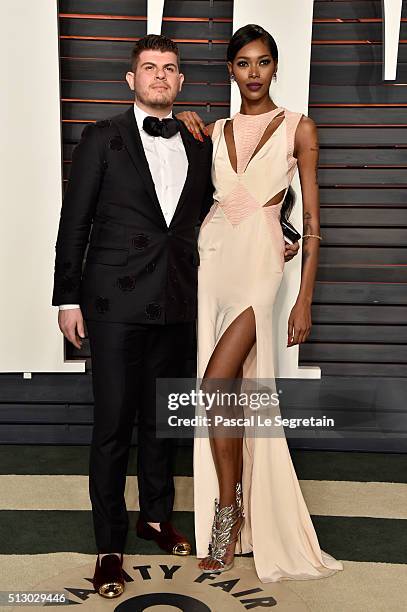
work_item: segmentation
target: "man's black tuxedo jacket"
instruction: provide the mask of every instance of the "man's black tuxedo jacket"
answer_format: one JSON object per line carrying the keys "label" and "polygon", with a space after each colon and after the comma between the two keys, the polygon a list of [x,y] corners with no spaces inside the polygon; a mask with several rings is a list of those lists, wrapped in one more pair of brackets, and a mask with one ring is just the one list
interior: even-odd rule
{"label": "man's black tuxedo jacket", "polygon": [[[211,139],[205,137],[202,143],[194,139],[181,121],[179,125],[189,164],[186,181],[173,218],[168,228],[160,207],[135,118],[133,105],[126,112],[110,119],[86,126],[79,144],[74,150],[70,178],[63,202],[57,240],[53,298],[52,305],[79,303],[85,319],[135,323],[150,323],[159,324],[191,321],[196,317],[197,303],[197,268],[199,261],[196,237],[198,227],[212,203],[213,188],[210,178],[212,147]],[[84,267],[83,262],[88,240],[89,244]]]}

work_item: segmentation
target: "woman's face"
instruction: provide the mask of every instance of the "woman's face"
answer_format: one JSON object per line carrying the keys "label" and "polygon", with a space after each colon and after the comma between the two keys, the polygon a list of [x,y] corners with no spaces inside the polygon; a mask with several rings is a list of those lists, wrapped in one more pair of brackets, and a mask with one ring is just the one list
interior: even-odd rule
{"label": "woman's face", "polygon": [[249,43],[240,49],[232,63],[228,62],[228,69],[230,74],[234,74],[235,80],[240,90],[242,97],[255,101],[260,99],[269,94],[269,88],[273,75],[277,68],[277,64],[272,57],[268,46],[262,39],[258,39]]}

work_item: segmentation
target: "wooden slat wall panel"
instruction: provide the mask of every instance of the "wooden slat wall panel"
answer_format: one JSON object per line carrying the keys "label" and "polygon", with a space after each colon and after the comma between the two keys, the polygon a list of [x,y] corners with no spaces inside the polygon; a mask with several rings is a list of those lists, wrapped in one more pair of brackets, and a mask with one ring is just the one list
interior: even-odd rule
{"label": "wooden slat wall panel", "polygon": [[[399,305],[407,304],[407,292],[401,290],[402,284],[397,283],[355,282],[341,282],[317,281],[314,293],[314,303],[325,304],[376,304]],[[372,342],[375,337],[375,332],[372,327]]]}
{"label": "wooden slat wall panel", "polygon": [[362,187],[360,190],[357,185],[349,188],[343,186],[338,183],[336,186],[321,188],[320,193],[320,201],[323,206],[332,205],[338,206],[340,205],[347,206],[354,205],[370,207],[386,206],[393,207],[406,207],[406,195],[405,188],[385,185],[381,185],[379,189]]}
{"label": "wooden slat wall panel", "polygon": [[[337,21],[332,18],[332,22],[325,23],[319,22],[316,16],[319,12],[320,6],[325,3],[315,0],[314,5],[314,17],[313,40],[316,43],[323,44],[340,41],[344,44],[354,43],[355,41],[359,44],[370,43],[382,43],[382,27],[381,18],[375,21],[365,22],[360,17],[358,21]],[[407,23],[405,21],[401,23],[400,32],[400,40],[407,40]],[[369,3],[360,3],[360,9],[362,13]],[[333,0],[332,5],[341,4],[340,0]]]}
{"label": "wooden slat wall panel", "polygon": [[320,153],[320,168],[330,165],[334,165],[337,167],[349,167],[349,165],[357,167],[372,167],[383,166],[401,168],[405,169],[407,166],[407,154],[406,147],[390,148],[376,148],[378,147],[365,148],[358,146],[359,147],[349,148],[344,147],[338,150],[331,148],[323,148]]}
{"label": "wooden slat wall panel", "polygon": [[[365,363],[361,362],[338,362],[325,362],[323,365],[323,373],[324,377],[338,377],[338,388],[341,388],[341,377],[346,376],[361,376],[378,378],[379,377],[384,378],[395,377],[395,384],[399,384],[402,376],[401,372],[406,366],[398,363],[375,363],[369,362]],[[349,444],[344,443],[337,448],[341,450],[347,449],[356,450],[357,446],[354,441]],[[382,438],[379,444],[376,439],[374,451],[386,451],[384,442]],[[316,365],[312,358],[309,363],[304,360],[303,365]],[[406,448],[404,442],[400,447],[400,452],[405,452]],[[363,450],[370,450],[362,446]],[[330,443],[329,448],[333,448]],[[324,448],[323,444],[320,448]]]}
{"label": "wooden slat wall panel", "polygon": [[369,305],[352,305],[313,304],[312,309],[312,317],[315,325],[327,323],[330,324],[333,320],[337,324],[354,324],[358,326],[360,324],[381,326],[386,325],[390,331],[392,325],[400,326],[405,324],[407,317],[407,307],[403,306]]}
{"label": "wooden slat wall panel", "polygon": [[82,15],[85,14],[122,15],[129,16],[146,16],[147,10],[146,0],[59,0],[59,9],[60,13],[70,13]]}
{"label": "wooden slat wall panel", "polygon": [[[357,246],[349,247],[335,247],[327,245],[320,250],[320,264],[338,265],[338,263],[345,265],[360,266],[362,275],[364,266],[373,264],[392,265],[401,265],[405,266],[406,255],[406,251],[405,247],[388,247],[384,248],[374,247],[361,247]],[[399,287],[399,294],[405,293],[404,287]]]}
{"label": "wooden slat wall panel", "polygon": [[[146,3],[132,0],[59,0],[60,13],[95,14],[101,14],[114,16],[119,15],[131,16],[146,15]],[[185,8],[185,1],[179,0],[166,0],[164,16],[177,17],[183,18],[186,17],[231,17],[233,8],[233,0],[217,0],[210,2],[207,0],[190,0],[187,12]]]}
{"label": "wooden slat wall panel", "polygon": [[366,265],[356,264],[338,264],[322,264],[319,266],[318,277],[320,281],[329,282],[357,282],[363,272],[364,281],[380,283],[405,283],[407,279],[406,267],[404,265],[392,264],[372,264]]}
{"label": "wooden slat wall panel", "polygon": [[[97,88],[97,80],[109,79],[121,83],[129,66],[129,59],[134,42],[146,33],[146,25],[147,5],[146,0],[86,0],[58,0],[59,14],[61,81],[61,95],[62,133],[64,146],[69,143],[76,145],[86,123],[98,120],[123,111],[130,103],[130,92],[124,89],[125,94],[110,102],[97,101],[111,99],[108,95],[93,91],[96,95],[91,98],[97,102],[86,102],[87,97],[75,90],[81,80],[89,79],[89,84]],[[110,36],[119,30],[118,40],[105,40]],[[123,20],[109,19],[108,17],[122,16],[128,18]],[[80,97],[84,102],[72,102]]]}
{"label": "wooden slat wall panel", "polygon": [[[313,66],[312,82],[313,86],[340,85],[348,86],[353,85],[362,91],[366,90],[366,86],[370,86],[373,95],[380,90],[391,92],[392,89],[404,90],[405,86],[400,84],[396,89],[390,82],[381,82],[382,67],[380,62],[372,63],[369,62],[361,63],[354,62],[334,65],[334,70],[327,71],[327,62],[320,62]],[[398,77],[401,84],[404,80],[407,73],[407,69],[406,65],[400,64],[398,68]],[[333,90],[334,93],[339,93],[339,88]],[[333,66],[334,62],[330,62],[331,69]],[[375,102],[374,96],[372,95],[372,102]]]}
{"label": "wooden slat wall panel", "polygon": [[407,114],[405,105],[393,105],[387,106],[379,105],[373,101],[369,104],[362,104],[355,100],[354,105],[348,104],[344,106],[340,106],[333,104],[328,107],[324,107],[324,104],[318,104],[314,102],[310,107],[310,115],[318,124],[325,127],[334,126],[344,127],[349,126],[357,127],[362,125],[380,127],[386,126],[391,127],[407,127]]}
{"label": "wooden slat wall panel", "polygon": [[353,146],[357,148],[369,147],[373,146],[375,149],[386,147],[401,147],[407,144],[407,127],[390,128],[386,126],[370,128],[369,127],[357,128],[342,126],[339,128],[319,127],[319,134],[320,144],[325,147],[332,149],[336,147]]}
{"label": "wooden slat wall panel", "polygon": [[[327,89],[321,82],[313,84],[310,89],[310,93],[309,100],[311,104],[353,104],[357,103],[362,104],[388,105],[393,104],[406,104],[406,95],[407,85],[401,85],[397,88],[387,85],[366,85],[365,83],[358,85],[347,79],[347,72],[351,73],[353,70],[348,66],[344,66],[343,71],[339,69],[331,88]],[[400,70],[400,79],[407,80],[407,71]],[[374,73],[381,74],[381,67],[370,72]],[[346,73],[343,77],[344,83],[340,86],[341,77],[344,71]],[[321,71],[327,68],[320,66]]]}
{"label": "wooden slat wall panel", "polygon": [[[91,36],[100,38],[133,39],[144,35],[145,31],[145,20],[126,19],[111,19],[85,18],[79,19],[66,16],[60,18],[60,34],[65,37],[89,37],[91,32]],[[200,21],[185,21],[181,22],[169,21],[163,23],[162,33],[175,39],[179,38],[191,40],[224,40],[229,36],[230,26],[227,22],[212,20],[214,21]]]}
{"label": "wooden slat wall panel", "polygon": [[189,2],[187,7],[185,0],[166,0],[164,10],[164,18],[171,17],[176,17],[183,18],[187,16],[191,17],[226,18],[230,19],[232,17],[233,9],[233,0],[216,0],[209,2],[206,0],[194,0]]}
{"label": "wooden slat wall panel", "polygon": [[[61,38],[60,43],[60,52],[61,58],[70,57],[71,59],[80,58],[90,58],[101,59],[108,61],[113,59],[127,62],[131,52],[134,42],[123,40],[113,41],[105,40],[67,39]],[[180,53],[182,60],[216,60],[223,63],[225,57],[227,40],[210,45],[208,43],[190,42],[178,42]]]}
{"label": "wooden slat wall panel", "polygon": [[380,1],[333,1],[315,0],[310,85],[310,115],[318,124],[321,148],[319,172],[322,244],[313,308],[313,327],[308,342],[300,347],[300,364],[320,364],[323,375],[352,375],[406,376],[407,270],[406,244],[407,234],[407,40],[407,2],[403,2],[403,20],[401,26],[398,73],[396,82],[382,82],[382,10]]}
{"label": "wooden slat wall panel", "polygon": [[[316,16],[314,13],[314,18],[319,19],[329,19],[333,20],[348,19],[367,19],[376,18],[381,19],[382,15],[381,6],[381,0],[353,0],[349,1],[341,0],[337,1],[327,0],[319,0],[318,12]],[[403,5],[402,12],[402,18],[407,18],[407,7]]]}
{"label": "wooden slat wall panel", "polygon": [[[108,0],[59,0],[60,26],[61,88],[64,144],[76,144],[82,131],[84,123],[101,119],[124,110],[132,101],[131,93],[124,80],[124,76],[129,67],[129,58],[134,41],[146,33],[146,1],[123,0],[112,2]],[[226,44],[231,34],[233,1],[202,1],[186,2],[174,0],[165,3],[164,22],[162,31],[176,40],[180,46],[182,70],[186,76],[186,83],[176,105],[178,112],[192,107],[209,121],[213,121],[228,114],[230,94],[225,59]],[[64,179],[68,179],[68,170]]]}
{"label": "wooden slat wall panel", "polygon": [[[330,63],[340,66],[344,63],[351,65],[355,63],[363,67],[364,63],[373,64],[382,62],[382,42],[373,43],[371,40],[369,44],[360,44],[347,41],[346,44],[339,44],[334,41],[329,44],[320,44],[314,40],[313,50],[312,53],[313,57],[313,61],[316,66],[322,63]],[[407,58],[407,45],[402,43],[399,47],[399,62],[405,62]]]}

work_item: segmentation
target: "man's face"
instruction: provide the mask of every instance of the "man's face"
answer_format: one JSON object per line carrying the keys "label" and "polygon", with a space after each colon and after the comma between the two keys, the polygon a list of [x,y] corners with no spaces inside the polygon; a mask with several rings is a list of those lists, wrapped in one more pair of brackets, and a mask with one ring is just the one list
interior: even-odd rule
{"label": "man's face", "polygon": [[126,79],[131,89],[135,91],[135,99],[147,107],[159,109],[165,109],[172,106],[175,99],[181,89],[184,79],[184,75],[179,72],[178,68],[176,55],[172,52],[162,52],[158,50],[145,50],[140,53],[134,67],[134,72],[127,72]]}

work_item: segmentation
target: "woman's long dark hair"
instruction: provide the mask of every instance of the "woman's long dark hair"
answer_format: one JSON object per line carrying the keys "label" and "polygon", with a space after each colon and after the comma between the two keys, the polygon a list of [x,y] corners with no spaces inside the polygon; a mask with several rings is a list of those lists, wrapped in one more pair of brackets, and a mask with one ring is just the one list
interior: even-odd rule
{"label": "woman's long dark hair", "polygon": [[[238,29],[233,35],[229,42],[226,55],[227,57],[227,61],[232,63],[241,48],[253,41],[260,39],[268,46],[271,55],[274,61],[278,63],[278,49],[275,41],[271,34],[259,25],[253,24],[248,24]],[[288,220],[293,208],[295,201],[295,193],[291,186],[290,186],[285,197],[281,210],[281,217]]]}

